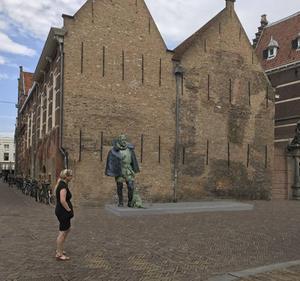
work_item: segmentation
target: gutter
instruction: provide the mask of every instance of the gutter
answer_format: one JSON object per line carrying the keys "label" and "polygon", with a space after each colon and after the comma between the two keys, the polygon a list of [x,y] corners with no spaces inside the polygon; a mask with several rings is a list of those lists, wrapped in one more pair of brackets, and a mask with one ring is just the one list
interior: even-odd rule
{"label": "gutter", "polygon": [[[32,170],[34,178],[36,178],[36,154],[37,142],[36,138],[40,136],[35,136],[34,140],[32,140],[32,144],[31,148],[32,150],[33,168]],[[38,93],[40,89],[38,88],[40,87],[38,83],[36,82],[34,82],[36,87],[35,88],[36,94],[38,97]]]}
{"label": "gutter", "polygon": [[271,69],[265,71],[265,72],[267,75],[273,73],[280,72],[282,70],[286,70],[294,68],[300,65],[300,61],[295,61],[297,62],[294,62],[287,64]]}
{"label": "gutter", "polygon": [[60,77],[60,120],[59,145],[59,149],[63,157],[64,161],[64,168],[68,170],[69,165],[68,161],[69,163],[68,153],[64,147],[63,146],[63,119],[64,115],[63,112],[64,106],[63,108],[64,94],[64,84],[63,86],[64,78],[64,44],[63,37],[59,36],[54,37],[56,38],[59,44],[60,54],[61,54],[60,67],[61,74]]}

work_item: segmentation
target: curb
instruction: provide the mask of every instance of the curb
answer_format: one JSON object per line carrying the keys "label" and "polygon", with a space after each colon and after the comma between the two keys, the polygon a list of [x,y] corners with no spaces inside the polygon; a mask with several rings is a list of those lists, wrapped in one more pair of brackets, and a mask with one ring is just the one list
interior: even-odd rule
{"label": "curb", "polygon": [[274,270],[278,270],[288,268],[293,266],[300,265],[300,260],[294,260],[296,261],[292,261],[283,263],[272,264],[270,265],[253,268],[237,272],[230,272],[223,275],[221,275],[209,278],[207,281],[235,281],[239,279],[239,278],[253,276],[257,274],[263,273],[270,272]]}
{"label": "curb", "polygon": [[229,212],[238,211],[252,211],[254,208],[254,204],[244,203],[233,201],[204,202],[191,202],[169,203],[163,203],[145,204],[145,208],[141,209],[137,208],[120,208],[115,205],[105,205],[105,210],[117,216],[122,217],[138,216],[149,215],[155,215],[178,214],[196,213],[207,212],[220,212],[231,211]]}

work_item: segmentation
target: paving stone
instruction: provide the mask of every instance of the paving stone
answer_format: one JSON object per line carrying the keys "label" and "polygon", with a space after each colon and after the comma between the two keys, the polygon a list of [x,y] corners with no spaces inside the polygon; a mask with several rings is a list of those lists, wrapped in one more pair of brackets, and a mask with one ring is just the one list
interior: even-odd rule
{"label": "paving stone", "polygon": [[[55,242],[58,231],[58,223],[52,207],[35,202],[33,198],[25,196],[15,188],[10,188],[1,182],[0,187],[0,252],[5,253],[0,260],[0,281],[92,281],[96,280],[113,281],[202,281],[231,272],[237,272],[250,268],[289,261],[299,260],[300,246],[299,226],[300,216],[300,202],[292,201],[264,201],[242,202],[254,206],[253,211],[227,211],[139,216],[125,217],[115,216],[101,208],[76,208],[71,232],[65,247],[72,260],[66,262],[55,261]],[[241,281],[300,281],[300,268],[296,266],[260,273],[253,276],[242,277]]]}

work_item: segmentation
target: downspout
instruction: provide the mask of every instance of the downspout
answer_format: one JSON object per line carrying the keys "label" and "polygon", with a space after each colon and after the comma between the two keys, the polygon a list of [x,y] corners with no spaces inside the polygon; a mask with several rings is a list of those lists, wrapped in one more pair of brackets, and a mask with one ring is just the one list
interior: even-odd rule
{"label": "downspout", "polygon": [[175,137],[175,147],[174,164],[173,193],[173,202],[177,202],[177,198],[178,178],[178,172],[179,152],[179,124],[180,104],[180,95],[183,76],[183,70],[181,66],[180,66],[178,62],[175,67],[174,71],[176,82],[176,98],[175,119],[175,124],[176,128]]}
{"label": "downspout", "polygon": [[[36,139],[37,137],[35,133],[35,136],[34,141],[32,138],[32,155],[33,168],[32,170],[34,179],[35,178],[37,178],[36,171]],[[38,95],[39,85],[39,83],[35,81],[33,86],[35,91],[35,99]],[[35,125],[36,123],[36,115],[35,117]],[[35,111],[36,113],[36,108]],[[36,129],[35,132],[36,134]]]}
{"label": "downspout", "polygon": [[61,72],[60,79],[60,128],[59,145],[59,149],[63,157],[64,161],[64,169],[68,169],[69,164],[68,153],[63,146],[63,119],[64,115],[63,113],[64,105],[63,107],[64,95],[64,87],[63,83],[64,79],[64,46],[63,37],[58,36],[57,38],[56,38],[59,44],[60,54],[61,58],[60,63],[60,68]]}

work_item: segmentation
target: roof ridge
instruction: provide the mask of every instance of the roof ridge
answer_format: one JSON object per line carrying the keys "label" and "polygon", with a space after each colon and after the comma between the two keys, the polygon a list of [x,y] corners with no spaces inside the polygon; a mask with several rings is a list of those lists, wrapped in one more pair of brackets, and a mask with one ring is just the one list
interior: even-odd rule
{"label": "roof ridge", "polygon": [[267,26],[264,27],[266,28],[271,27],[285,21],[297,16],[300,15],[300,11],[284,18],[279,20],[267,25]]}
{"label": "roof ridge", "polygon": [[203,33],[214,21],[220,17],[220,15],[226,11],[226,8],[224,8],[207,22],[199,28],[189,36],[185,39],[176,47],[172,50],[175,54],[174,53],[173,59],[177,60],[188,48],[192,41],[193,42],[194,41],[196,37]]}

